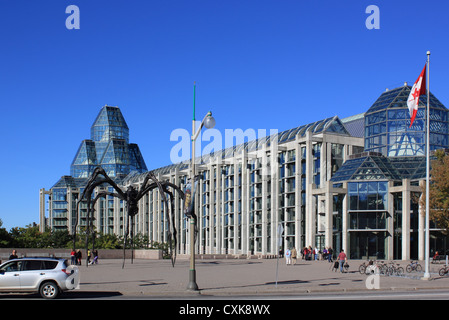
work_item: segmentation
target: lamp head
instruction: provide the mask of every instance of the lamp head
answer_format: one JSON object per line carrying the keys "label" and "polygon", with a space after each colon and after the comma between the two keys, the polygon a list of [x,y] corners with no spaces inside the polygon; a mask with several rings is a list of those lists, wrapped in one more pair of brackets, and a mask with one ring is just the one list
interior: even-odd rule
{"label": "lamp head", "polygon": [[209,129],[214,128],[214,127],[216,123],[215,119],[212,116],[212,114],[213,113],[209,112],[205,120],[204,125],[207,129]]}

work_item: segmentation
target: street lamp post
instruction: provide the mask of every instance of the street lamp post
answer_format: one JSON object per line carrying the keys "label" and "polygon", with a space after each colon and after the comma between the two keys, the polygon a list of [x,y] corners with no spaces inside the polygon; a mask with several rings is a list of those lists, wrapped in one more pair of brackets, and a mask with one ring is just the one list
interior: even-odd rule
{"label": "street lamp post", "polygon": [[[203,119],[199,127],[196,130],[195,109],[195,84],[194,87],[194,100],[193,109],[192,132],[191,141],[192,145],[191,168],[191,180],[192,188],[193,190],[195,175],[196,174],[195,167],[195,142],[199,135],[203,126],[209,129],[215,127],[215,120],[212,116],[212,112],[210,110]],[[196,282],[195,255],[195,220],[192,215],[190,218],[190,226],[189,230],[190,234],[190,261],[189,278],[189,282],[187,288],[189,290],[195,291],[198,290],[198,286]],[[193,197],[191,200],[194,206],[192,211],[195,212],[195,203]],[[192,193],[192,197],[194,196]]]}

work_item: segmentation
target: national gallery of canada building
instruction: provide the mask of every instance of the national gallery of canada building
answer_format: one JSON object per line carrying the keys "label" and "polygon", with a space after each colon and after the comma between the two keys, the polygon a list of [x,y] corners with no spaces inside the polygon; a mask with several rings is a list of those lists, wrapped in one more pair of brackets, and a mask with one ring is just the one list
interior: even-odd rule
{"label": "national gallery of canada building", "polygon": [[[350,259],[424,259],[424,210],[419,204],[426,173],[425,108],[427,96],[421,96],[420,108],[411,129],[406,101],[412,87],[406,85],[384,92],[366,112],[343,119],[336,116],[300,126],[203,156],[197,159],[196,171],[200,176],[195,199],[198,221],[197,254],[248,254],[265,256],[277,254],[277,242],[280,237],[282,249],[310,246],[319,248],[332,247],[336,253],[343,248]],[[91,139],[82,141],[71,165],[70,176],[63,176],[48,190],[40,189],[40,228],[49,227],[54,230],[67,229],[71,231],[76,221],[76,203],[95,167],[101,165],[110,177],[124,190],[130,185],[139,185],[148,170],[137,144],[129,143],[129,129],[119,108],[104,106],[91,127]],[[166,238],[166,223],[159,191],[155,188],[141,199],[133,228],[135,234],[147,235],[150,241],[164,242]],[[118,199],[109,196],[96,202],[94,225],[97,233],[124,235],[124,203]],[[449,149],[448,109],[430,93],[430,150]],[[168,180],[184,189],[190,174],[190,160],[152,170],[160,180]],[[182,213],[182,201],[176,196],[175,207],[178,253],[188,253],[190,243],[188,219]],[[434,224],[430,226],[431,252],[449,250],[446,236]],[[87,207],[83,203],[80,208],[78,227],[85,227]]]}

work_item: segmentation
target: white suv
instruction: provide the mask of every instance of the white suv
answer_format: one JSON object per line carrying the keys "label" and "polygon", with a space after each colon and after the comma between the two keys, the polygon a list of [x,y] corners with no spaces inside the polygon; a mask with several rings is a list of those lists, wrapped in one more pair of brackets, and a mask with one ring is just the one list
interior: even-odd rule
{"label": "white suv", "polygon": [[69,289],[67,280],[71,273],[67,269],[67,263],[65,259],[43,258],[21,258],[8,261],[0,265],[0,292],[37,292],[44,298],[51,299],[56,298],[60,293]]}

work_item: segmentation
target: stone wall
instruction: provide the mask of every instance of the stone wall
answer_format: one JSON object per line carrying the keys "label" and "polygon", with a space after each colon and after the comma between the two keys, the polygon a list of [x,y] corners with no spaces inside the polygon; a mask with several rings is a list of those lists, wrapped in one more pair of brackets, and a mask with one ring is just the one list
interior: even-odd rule
{"label": "stone wall", "polygon": [[[17,252],[18,257],[55,257],[59,258],[70,259],[70,255],[71,249],[50,249],[52,248],[45,249],[23,248],[14,248]],[[150,259],[157,260],[162,259],[162,250],[134,250],[134,259]],[[99,259],[119,259],[123,258],[123,249],[99,249],[98,252]],[[11,255],[13,249],[9,248],[0,248],[0,260],[3,262],[9,259],[10,253]],[[130,259],[132,251],[131,249],[126,249],[126,259]],[[86,253],[85,249],[80,249],[82,253],[82,259],[86,259]]]}

